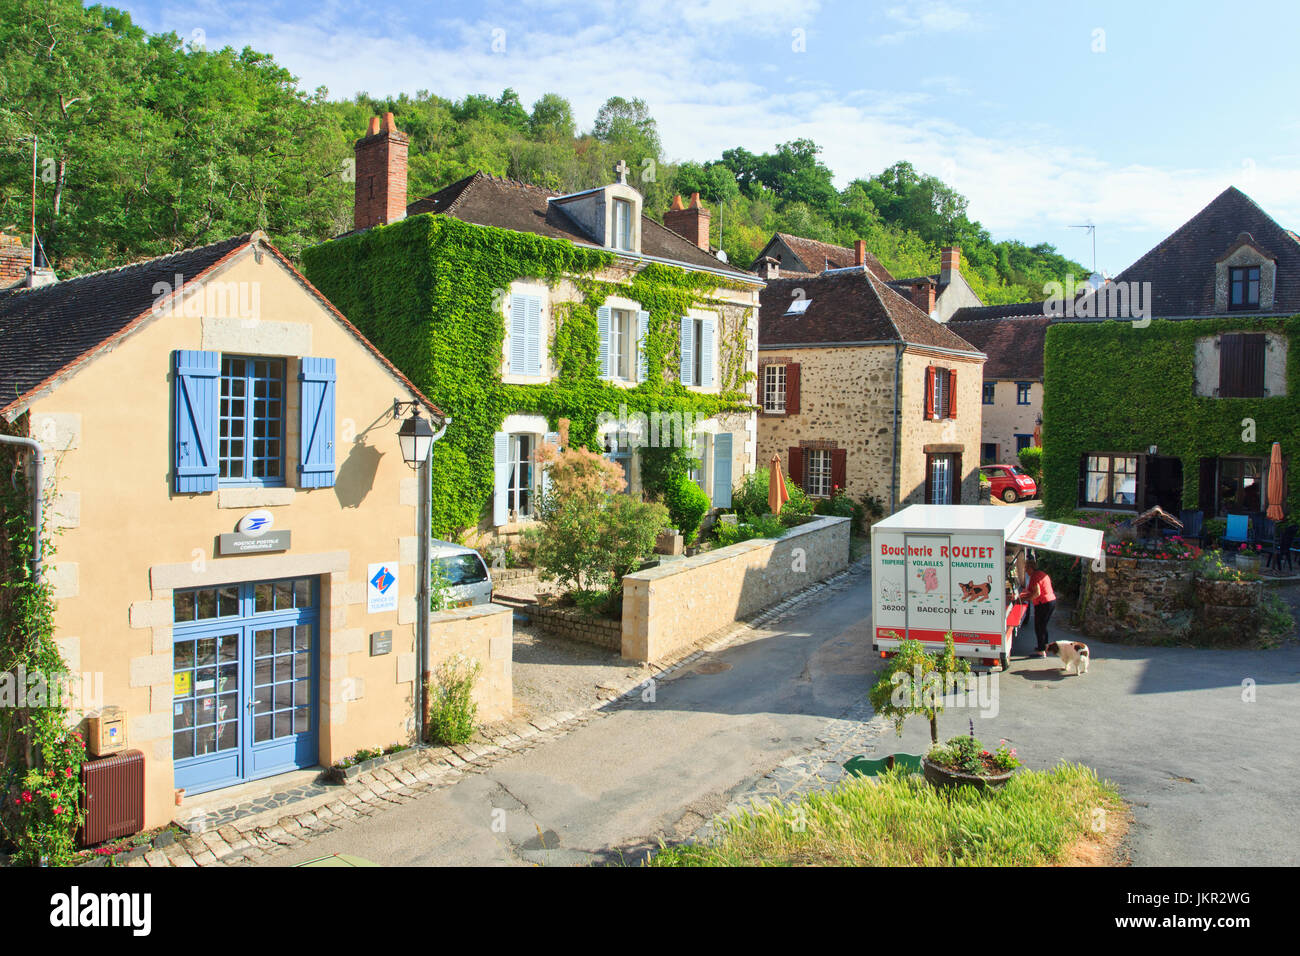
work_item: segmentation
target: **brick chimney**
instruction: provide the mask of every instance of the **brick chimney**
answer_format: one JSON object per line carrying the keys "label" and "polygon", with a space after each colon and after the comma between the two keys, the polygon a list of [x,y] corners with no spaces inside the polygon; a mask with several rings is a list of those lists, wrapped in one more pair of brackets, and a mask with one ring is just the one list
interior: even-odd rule
{"label": "brick chimney", "polygon": [[0,289],[14,285],[25,277],[31,264],[31,250],[20,237],[0,234]]}
{"label": "brick chimney", "polygon": [[692,242],[699,248],[707,252],[710,247],[710,229],[711,213],[701,204],[698,192],[691,194],[689,207],[684,206],[680,195],[675,196],[671,208],[664,214],[663,225]]}
{"label": "brick chimney", "polygon": [[861,267],[866,266],[866,244],[864,240],[859,239],[854,242],[854,262],[856,266]]}
{"label": "brick chimney", "polygon": [[941,249],[940,283],[946,285],[951,282],[954,276],[960,274],[961,247],[945,247]]}
{"label": "brick chimney", "polygon": [[382,117],[371,117],[367,135],[355,143],[355,176],[354,229],[362,229],[399,221],[406,216],[409,136],[397,130],[392,112],[388,112]]}
{"label": "brick chimney", "polygon": [[914,281],[910,289],[910,299],[915,306],[927,315],[931,315],[935,311],[936,285],[929,277],[920,277]]}

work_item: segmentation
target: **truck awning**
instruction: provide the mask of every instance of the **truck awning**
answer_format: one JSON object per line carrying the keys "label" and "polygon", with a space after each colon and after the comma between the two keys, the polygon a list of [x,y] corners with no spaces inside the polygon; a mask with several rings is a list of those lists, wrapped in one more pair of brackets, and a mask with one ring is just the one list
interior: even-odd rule
{"label": "truck awning", "polygon": [[1103,535],[1100,529],[1089,529],[1027,516],[1020,524],[1010,530],[1007,540],[1033,548],[1057,552],[1094,560],[1101,558]]}

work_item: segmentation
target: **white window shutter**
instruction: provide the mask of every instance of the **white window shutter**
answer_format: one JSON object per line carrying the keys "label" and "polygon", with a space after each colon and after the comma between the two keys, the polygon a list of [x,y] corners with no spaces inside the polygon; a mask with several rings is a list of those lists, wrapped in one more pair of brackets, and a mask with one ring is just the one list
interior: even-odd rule
{"label": "white window shutter", "polygon": [[493,439],[494,486],[493,511],[493,524],[497,526],[506,525],[508,518],[508,494],[510,471],[509,451],[510,445],[510,435],[504,432],[494,432]]}
{"label": "white window shutter", "polygon": [[680,380],[683,385],[689,385],[696,384],[692,381],[693,363],[693,336],[694,322],[688,317],[682,317],[679,322],[680,332]]}
{"label": "white window shutter", "polygon": [[529,374],[527,367],[527,297],[519,294],[510,294],[510,347],[509,351],[510,373],[517,375]]}
{"label": "white window shutter", "polygon": [[600,306],[597,311],[597,317],[599,348],[600,374],[602,379],[609,379],[611,374],[610,336],[611,310],[608,306]]}
{"label": "white window shutter", "polygon": [[702,380],[699,384],[704,387],[712,387],[715,383],[715,375],[714,364],[715,358],[714,335],[715,323],[707,320],[701,323],[701,341],[697,346],[701,353],[701,374]]}
{"label": "white window shutter", "polygon": [[644,382],[648,374],[648,366],[645,346],[648,335],[649,312],[642,310],[637,313],[638,325],[637,352],[637,382]]}
{"label": "white window shutter", "polygon": [[[543,498],[549,490],[549,467],[540,467],[540,490]],[[558,448],[560,444],[560,436],[558,432],[547,432],[543,437],[544,442],[555,446]]]}
{"label": "white window shutter", "polygon": [[526,349],[525,363],[528,375],[542,375],[542,359],[541,355],[543,339],[541,312],[542,298],[535,296],[527,296],[525,301]]}
{"label": "white window shutter", "polygon": [[714,436],[713,506],[720,508],[727,508],[732,506],[732,451],[733,435],[728,432],[722,432]]}

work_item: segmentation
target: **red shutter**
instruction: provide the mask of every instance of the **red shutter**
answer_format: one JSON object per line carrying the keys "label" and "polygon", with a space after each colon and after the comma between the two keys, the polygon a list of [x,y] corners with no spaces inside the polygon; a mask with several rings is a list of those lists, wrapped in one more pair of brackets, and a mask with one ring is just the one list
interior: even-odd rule
{"label": "red shutter", "polygon": [[925,369],[924,399],[923,416],[924,419],[929,420],[933,418],[932,411],[934,398],[935,378],[935,369],[932,365]]}
{"label": "red shutter", "polygon": [[847,451],[843,449],[834,449],[831,453],[831,481],[833,486],[837,486],[844,491],[846,484],[846,467]]}
{"label": "red shutter", "polygon": [[790,447],[788,451],[788,474],[790,481],[801,488],[803,487],[803,472],[802,449],[798,447]]}
{"label": "red shutter", "polygon": [[956,370],[948,370],[948,404],[947,417],[955,419],[957,416],[957,406]]}
{"label": "red shutter", "polygon": [[798,414],[800,410],[800,365],[796,363],[786,364],[786,415]]}

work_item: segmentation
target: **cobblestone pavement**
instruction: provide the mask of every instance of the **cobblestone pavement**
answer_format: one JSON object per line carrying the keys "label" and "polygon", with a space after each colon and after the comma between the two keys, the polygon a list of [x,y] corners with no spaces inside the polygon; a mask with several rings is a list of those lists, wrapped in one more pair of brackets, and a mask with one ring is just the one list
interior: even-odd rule
{"label": "cobblestone pavement", "polygon": [[[321,835],[408,802],[425,793],[451,787],[468,775],[482,773],[503,757],[547,744],[637,698],[649,677],[660,678],[697,663],[701,657],[746,640],[754,630],[795,613],[801,604],[826,589],[843,589],[869,572],[870,559],[860,560],[841,573],[809,587],[751,619],[710,635],[675,659],[650,666],[646,675],[631,678],[611,701],[599,701],[578,712],[568,711],[526,719],[518,718],[482,729],[474,741],[462,746],[418,749],[396,755],[393,761],[340,784],[311,783],[213,814],[204,831],[155,841],[114,859],[114,865],[143,866],[275,865],[276,854],[307,844]],[[791,760],[768,776],[778,794],[833,772],[835,747],[852,749],[863,730],[859,711],[830,722],[824,737],[826,757],[818,758],[821,751]],[[754,794],[767,793],[767,777]],[[286,816],[274,817],[278,807],[285,807]],[[105,865],[107,859],[100,857],[89,865]]]}

